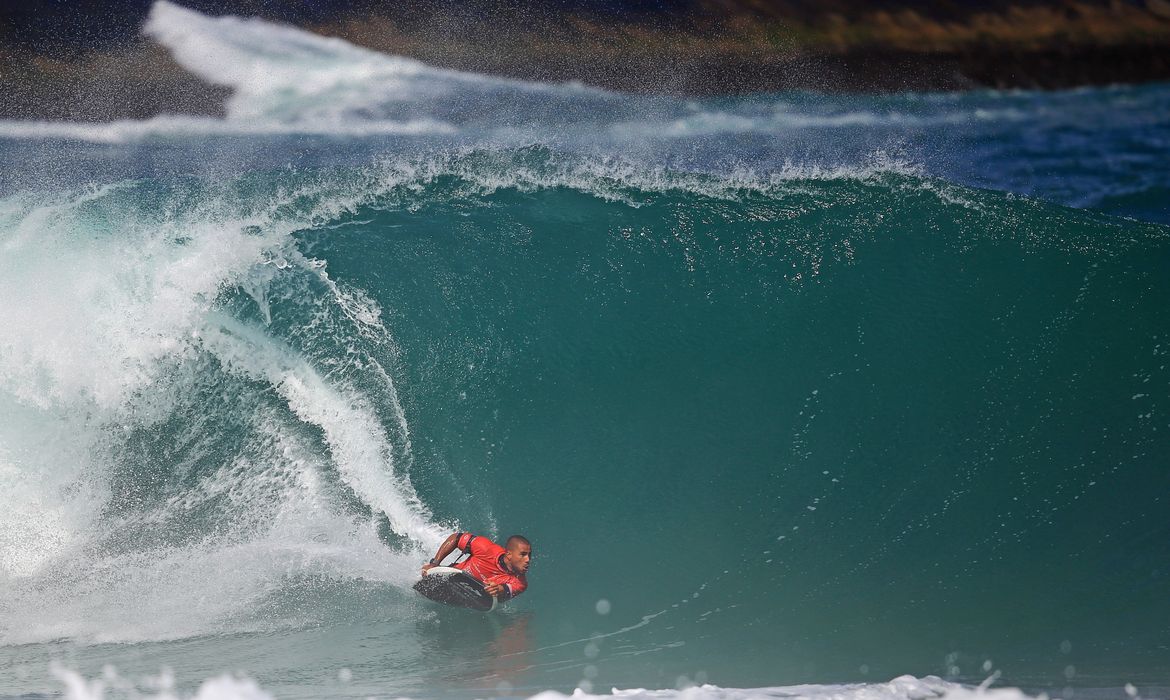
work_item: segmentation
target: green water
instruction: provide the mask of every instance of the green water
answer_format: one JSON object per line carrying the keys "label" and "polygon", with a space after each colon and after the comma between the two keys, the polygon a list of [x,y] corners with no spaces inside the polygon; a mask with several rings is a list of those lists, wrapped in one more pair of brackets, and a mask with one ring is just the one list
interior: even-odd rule
{"label": "green water", "polygon": [[[603,597],[628,621],[667,606],[675,632],[645,628],[646,643],[686,640],[685,648],[662,652],[766,684],[786,657],[793,681],[813,666],[832,677],[855,677],[862,662],[880,675],[907,666],[936,669],[950,651],[961,653],[974,676],[986,656],[1027,677],[1062,672],[1061,642],[1069,639],[1100,674],[1164,658],[1164,518],[1166,423],[1157,417],[1165,383],[1168,248],[1165,231],[890,175],[867,181],[800,182],[728,201],[681,192],[633,193],[637,207],[566,189],[495,193],[469,207],[465,200],[430,203],[415,211],[359,212],[350,225],[303,238],[341,279],[360,279],[385,308],[400,344],[407,412],[417,419],[416,454],[450,470],[451,478],[417,478],[424,500],[474,528],[539,532],[531,607],[588,610]],[[478,503],[491,503],[495,521],[474,513]],[[746,642],[728,657],[729,639]]]}

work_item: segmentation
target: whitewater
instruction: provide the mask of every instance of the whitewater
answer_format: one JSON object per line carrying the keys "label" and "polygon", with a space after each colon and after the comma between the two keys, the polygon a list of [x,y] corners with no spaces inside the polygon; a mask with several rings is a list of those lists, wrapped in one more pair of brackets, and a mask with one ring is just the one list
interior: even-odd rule
{"label": "whitewater", "polygon": [[[620,94],[577,84],[545,84],[446,70],[253,18],[213,17],[158,0],[141,30],[192,74],[233,91],[223,118],[176,115],[107,123],[0,121],[0,697],[261,699],[314,697],[922,700],[1170,698],[1170,470],[1170,86],[1152,85],[1066,91],[871,95],[776,94],[695,99]],[[535,553],[528,592],[492,616],[441,608],[412,593],[420,566],[453,531],[529,536]]]}

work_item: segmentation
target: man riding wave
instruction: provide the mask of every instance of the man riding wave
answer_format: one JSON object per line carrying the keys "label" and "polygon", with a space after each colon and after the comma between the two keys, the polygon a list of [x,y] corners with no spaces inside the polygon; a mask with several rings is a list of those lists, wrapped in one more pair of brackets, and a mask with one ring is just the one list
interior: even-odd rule
{"label": "man riding wave", "polygon": [[451,566],[465,572],[484,584],[485,592],[503,601],[517,596],[527,588],[526,575],[531,559],[531,543],[521,535],[511,535],[503,548],[485,537],[464,532],[451,534],[440,546],[435,556],[421,568],[424,575],[430,569],[438,565],[457,548],[471,557]]}

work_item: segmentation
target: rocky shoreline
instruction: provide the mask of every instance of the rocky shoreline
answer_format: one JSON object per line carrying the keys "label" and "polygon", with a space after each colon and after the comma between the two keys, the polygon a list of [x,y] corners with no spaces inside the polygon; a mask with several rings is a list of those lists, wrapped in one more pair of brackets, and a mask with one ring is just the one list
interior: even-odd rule
{"label": "rocky shoreline", "polygon": [[[1052,16],[1010,9],[948,21],[917,14],[762,18],[725,11],[714,25],[690,20],[684,25],[621,23],[542,16],[524,25],[519,17],[496,16],[485,26],[405,21],[378,15],[355,17],[304,28],[386,53],[411,57],[435,66],[545,82],[578,82],[619,91],[690,96],[802,90],[837,92],[948,91],[978,89],[1056,89],[1083,86],[1170,80],[1170,1],[1148,0],[1147,5]],[[159,114],[223,115],[230,89],[206,83],[177,65],[164,48],[140,37],[113,48],[94,49],[54,58],[27,49],[0,53],[0,115],[2,119],[92,121],[147,118]]]}
{"label": "rocky shoreline", "polygon": [[916,52],[872,47],[839,53],[825,52],[756,54],[719,52],[704,54],[663,55],[585,56],[568,66],[563,60],[538,63],[449,58],[435,65],[521,79],[554,82],[578,81],[586,84],[624,92],[686,96],[707,96],[803,90],[836,93],[844,92],[955,91],[982,89],[1054,89],[1170,81],[1170,46],[1107,46],[1021,50],[971,50],[948,52]]}

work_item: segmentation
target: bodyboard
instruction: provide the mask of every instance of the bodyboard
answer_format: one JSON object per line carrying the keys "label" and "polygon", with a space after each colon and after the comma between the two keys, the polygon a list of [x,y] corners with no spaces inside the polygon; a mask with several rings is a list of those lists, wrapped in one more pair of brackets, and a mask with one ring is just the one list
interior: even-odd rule
{"label": "bodyboard", "polygon": [[490,612],[496,608],[497,598],[487,594],[482,583],[462,570],[451,567],[432,567],[414,586],[414,590],[430,600],[448,605],[484,612]]}

